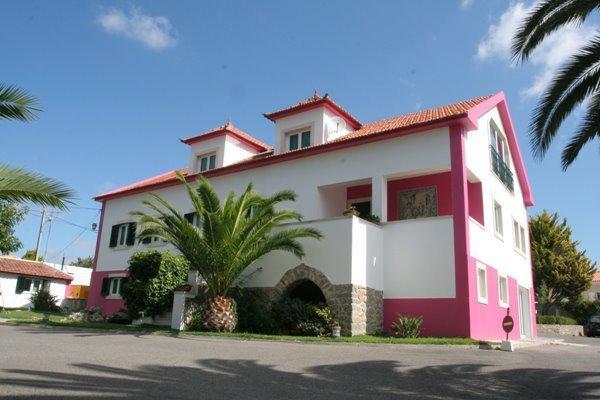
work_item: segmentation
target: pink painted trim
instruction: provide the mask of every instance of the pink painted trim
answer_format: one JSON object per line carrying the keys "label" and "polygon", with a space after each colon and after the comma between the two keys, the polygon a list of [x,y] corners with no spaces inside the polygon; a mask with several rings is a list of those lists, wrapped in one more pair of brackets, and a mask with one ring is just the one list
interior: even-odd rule
{"label": "pink painted trim", "polygon": [[521,151],[518,142],[515,129],[510,115],[506,98],[504,92],[501,91],[490,98],[473,107],[468,111],[467,124],[467,128],[472,129],[476,129],[480,117],[494,107],[497,107],[507,138],[509,146],[523,195],[524,203],[528,206],[534,206],[534,201],[529,180],[526,171]]}
{"label": "pink painted trim", "polygon": [[125,303],[123,299],[112,299],[101,296],[102,280],[112,274],[123,273],[128,274],[128,270],[94,271],[92,273],[88,297],[86,304],[87,307],[98,307],[102,310],[103,314],[108,316],[112,315],[121,309],[125,308]]}
{"label": "pink painted trim", "polygon": [[101,240],[102,231],[106,205],[106,201],[102,201],[101,211],[97,238],[95,249],[93,264],[93,270],[96,270],[99,252],[99,248]]}
{"label": "pink painted trim", "polygon": [[372,184],[365,184],[363,185],[359,185],[346,188],[347,200],[352,200],[357,199],[368,198],[372,196]]}
{"label": "pink painted trim", "polygon": [[483,201],[482,182],[468,182],[468,188],[469,216],[477,221],[482,225],[485,226]]}
{"label": "pink painted trim", "polygon": [[189,145],[211,139],[217,137],[230,135],[241,141],[249,147],[260,152],[265,151],[271,149],[268,147],[262,146],[249,140],[243,136],[237,133],[226,128],[223,129],[193,137],[188,138],[179,140],[183,143]]}
{"label": "pink painted trim", "polygon": [[421,334],[423,336],[460,337],[470,337],[469,321],[464,318],[469,315],[464,312],[464,306],[456,301],[456,299],[383,299],[383,330],[389,333],[392,331],[391,326],[397,319],[397,314],[423,318]]}
{"label": "pink painted trim", "polygon": [[317,108],[324,107],[335,114],[343,118],[355,129],[361,128],[362,124],[358,120],[353,117],[347,112],[335,104],[328,98],[324,98],[307,104],[297,106],[292,108],[268,114],[262,114],[268,119],[274,122],[278,119]]}
{"label": "pink painted trim", "polygon": [[[203,172],[203,176],[209,179],[211,178],[263,167],[279,163],[307,157],[315,156],[324,153],[363,145],[375,142],[392,139],[448,126],[449,122],[454,121],[463,121],[465,116],[459,116],[448,119],[441,120],[431,124],[428,123],[399,129],[380,132],[366,136],[360,136],[346,140],[333,141],[321,145],[309,147],[291,152],[245,161],[208,171]],[[94,200],[101,201],[118,198],[165,188],[178,185],[181,182],[176,178],[168,181],[121,191],[116,190],[109,193],[94,197]],[[191,174],[186,177],[188,182],[194,181],[197,174]]]}
{"label": "pink painted trim", "polygon": [[412,189],[435,186],[437,191],[437,206],[438,216],[444,216],[452,214],[451,172],[440,173],[413,177],[388,181],[387,188],[388,216],[388,221],[393,221],[398,219],[398,204],[397,197],[399,192]]}

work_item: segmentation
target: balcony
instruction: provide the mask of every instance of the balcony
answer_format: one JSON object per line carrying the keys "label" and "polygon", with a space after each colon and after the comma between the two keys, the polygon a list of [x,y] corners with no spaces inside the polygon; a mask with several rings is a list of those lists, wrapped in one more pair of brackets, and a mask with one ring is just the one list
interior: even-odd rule
{"label": "balcony", "polygon": [[492,157],[492,168],[494,172],[499,178],[511,193],[514,192],[514,186],[513,175],[509,167],[500,157],[500,156],[494,147],[490,146],[490,149]]}

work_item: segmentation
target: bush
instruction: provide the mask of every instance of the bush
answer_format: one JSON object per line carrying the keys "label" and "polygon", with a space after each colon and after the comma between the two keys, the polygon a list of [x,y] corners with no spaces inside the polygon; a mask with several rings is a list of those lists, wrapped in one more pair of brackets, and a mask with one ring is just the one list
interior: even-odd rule
{"label": "bush", "polygon": [[58,301],[57,297],[52,295],[46,290],[39,290],[39,291],[31,295],[30,300],[32,304],[35,311],[48,312],[60,312],[61,308],[57,305]]}
{"label": "bush", "polygon": [[285,297],[277,303],[273,305],[272,313],[277,333],[285,334],[309,336],[325,336],[331,334],[333,319],[332,313],[328,306],[324,304],[319,304],[315,305],[303,302],[301,299]]}
{"label": "bush", "polygon": [[576,319],[578,323],[582,325],[586,324],[591,316],[600,314],[600,300],[590,301],[581,298],[575,301],[569,301],[563,304],[563,308],[572,316]]}
{"label": "bush", "polygon": [[566,325],[577,325],[577,321],[571,318],[562,316],[542,315],[537,315],[536,320],[538,324],[543,324]]}
{"label": "bush", "polygon": [[236,330],[241,332],[262,333],[272,333],[275,329],[275,322],[272,315],[271,305],[268,298],[261,293],[243,288],[237,287],[232,289],[230,295],[237,304],[237,314],[238,322]]}
{"label": "bush", "polygon": [[133,318],[138,318],[142,315],[152,317],[172,308],[173,294],[175,289],[186,282],[189,268],[188,262],[181,256],[175,256],[168,252],[161,253],[153,249],[153,251],[137,252],[129,259],[129,278],[125,281],[122,292],[129,315]]}
{"label": "bush", "polygon": [[404,316],[398,313],[397,317],[397,321],[393,323],[391,327],[395,334],[397,336],[405,338],[415,338],[419,336],[421,327],[423,321],[422,317],[414,317]]}

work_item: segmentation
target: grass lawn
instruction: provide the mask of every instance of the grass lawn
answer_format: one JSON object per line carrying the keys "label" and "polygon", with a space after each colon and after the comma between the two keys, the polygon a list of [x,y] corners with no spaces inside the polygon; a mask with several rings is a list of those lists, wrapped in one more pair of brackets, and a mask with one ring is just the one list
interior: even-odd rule
{"label": "grass lawn", "polygon": [[13,323],[41,324],[53,326],[87,328],[95,329],[163,333],[196,336],[214,336],[234,338],[249,340],[291,341],[302,342],[339,343],[399,344],[423,344],[446,345],[475,345],[484,344],[484,342],[463,338],[424,337],[414,338],[401,338],[384,335],[363,335],[348,337],[333,338],[329,337],[318,337],[275,335],[248,333],[224,333],[193,331],[187,331],[179,332],[166,327],[151,325],[128,325],[105,322],[93,322],[71,321],[63,314],[51,314],[48,322],[43,322],[43,313],[25,310],[6,310],[0,312],[0,318],[8,320]]}

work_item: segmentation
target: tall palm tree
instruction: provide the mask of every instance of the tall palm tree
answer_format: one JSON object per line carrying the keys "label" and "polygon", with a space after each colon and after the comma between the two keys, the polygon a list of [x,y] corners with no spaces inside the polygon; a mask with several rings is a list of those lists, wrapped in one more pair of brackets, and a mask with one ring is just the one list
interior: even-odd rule
{"label": "tall palm tree", "polygon": [[[0,164],[0,200],[7,200],[13,202],[23,202],[28,201],[40,205],[66,209],[68,204],[75,198],[75,194],[63,184],[53,179],[45,177],[40,174],[28,171],[22,168],[9,166],[5,164]],[[17,120],[27,122],[35,119],[35,112],[39,111],[36,98],[30,95],[24,90],[15,86],[0,84],[0,119]]]}
{"label": "tall palm tree", "polygon": [[140,228],[139,239],[158,237],[172,244],[190,263],[190,268],[198,271],[206,283],[209,295],[204,319],[204,327],[209,330],[224,331],[233,331],[237,322],[234,303],[228,296],[229,290],[239,276],[250,264],[271,251],[278,250],[290,252],[299,258],[304,256],[304,249],[297,239],[304,238],[321,238],[321,234],[315,229],[301,227],[290,227],[274,230],[284,223],[301,221],[301,215],[295,211],[275,209],[279,203],[296,200],[296,195],[290,191],[282,191],[266,198],[253,191],[251,183],[238,198],[231,192],[222,203],[208,180],[199,175],[196,190],[184,178],[179,172],[179,178],[186,189],[200,223],[196,223],[159,196],[151,193],[152,199],[143,202],[144,206],[149,209],[150,213],[136,211],[131,214],[139,218]]}
{"label": "tall palm tree", "polygon": [[[534,111],[532,120],[530,137],[535,155],[540,158],[544,156],[564,119],[584,100],[588,100],[586,114],[581,123],[562,152],[562,169],[567,169],[574,161],[585,144],[600,136],[600,35],[596,34],[591,40],[558,71],[552,82],[546,90]],[[513,40],[513,57],[522,62],[527,61],[531,54],[547,36],[569,23],[582,23],[594,11],[600,9],[600,0],[544,0],[537,4],[518,30]]]}

